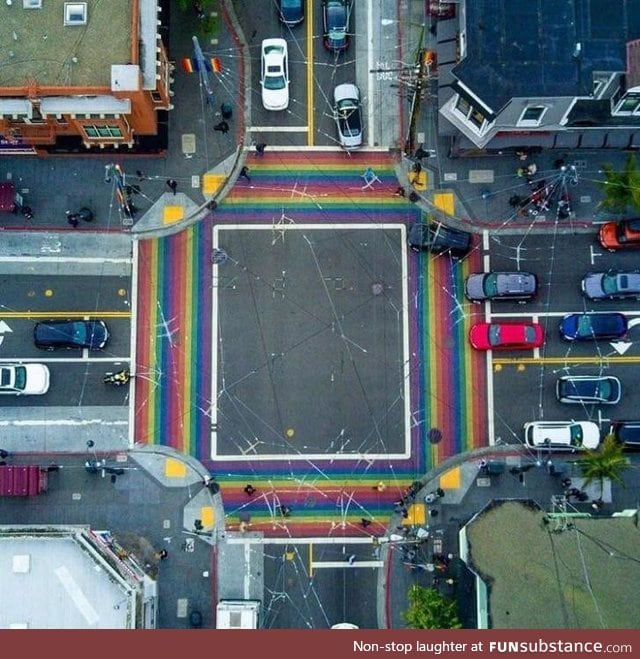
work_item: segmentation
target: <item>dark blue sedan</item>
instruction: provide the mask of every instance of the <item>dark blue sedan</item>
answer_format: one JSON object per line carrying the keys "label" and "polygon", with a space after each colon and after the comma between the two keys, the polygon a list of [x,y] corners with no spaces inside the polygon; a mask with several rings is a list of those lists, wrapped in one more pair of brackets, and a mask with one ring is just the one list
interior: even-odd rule
{"label": "dark blue sedan", "polygon": [[279,17],[282,23],[288,26],[293,26],[302,22],[304,18],[304,8],[305,0],[279,0]]}
{"label": "dark blue sedan", "polygon": [[323,24],[323,41],[325,48],[336,53],[347,49],[349,42],[349,23],[351,11],[351,5],[350,0],[323,0],[322,4]]}
{"label": "dark blue sedan", "polygon": [[625,338],[628,332],[628,324],[626,316],[621,313],[612,312],[608,313],[575,313],[567,315],[562,319],[559,327],[560,335],[565,339],[570,341],[593,340],[601,339],[608,340]]}

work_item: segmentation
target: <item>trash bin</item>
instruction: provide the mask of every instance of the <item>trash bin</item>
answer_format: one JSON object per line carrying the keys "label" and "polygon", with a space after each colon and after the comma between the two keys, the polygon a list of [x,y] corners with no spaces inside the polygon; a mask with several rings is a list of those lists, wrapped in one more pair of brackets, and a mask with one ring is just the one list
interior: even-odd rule
{"label": "trash bin", "polygon": [[489,460],[485,467],[485,473],[489,475],[498,475],[504,473],[506,466],[504,462],[495,460]]}

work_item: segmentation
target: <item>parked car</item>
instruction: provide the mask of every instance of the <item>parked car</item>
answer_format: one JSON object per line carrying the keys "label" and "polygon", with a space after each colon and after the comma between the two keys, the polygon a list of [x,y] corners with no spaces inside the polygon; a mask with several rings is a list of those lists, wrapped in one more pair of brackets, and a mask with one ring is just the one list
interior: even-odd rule
{"label": "parked car", "polygon": [[35,323],[34,331],[34,341],[37,348],[52,350],[59,348],[76,349],[86,348],[90,350],[96,350],[104,348],[109,338],[108,328],[104,322],[99,320],[52,320]]}
{"label": "parked car", "polygon": [[640,298],[640,271],[635,270],[631,271],[616,271],[588,273],[582,280],[581,285],[582,292],[585,297],[592,300]]}
{"label": "parked car", "polygon": [[636,420],[617,420],[612,422],[609,430],[609,434],[614,436],[616,440],[623,444],[625,448],[634,449],[640,449],[640,421]]}
{"label": "parked car", "polygon": [[294,26],[300,23],[304,20],[304,12],[305,0],[278,0],[278,6],[279,18],[282,23],[288,26]]}
{"label": "parked car", "polygon": [[526,272],[490,272],[488,273],[473,273],[468,276],[465,283],[465,295],[471,302],[481,302],[487,300],[514,300],[523,302],[534,298],[537,293],[538,282],[536,275]]}
{"label": "parked car", "polygon": [[621,384],[619,379],[614,376],[569,375],[560,377],[556,383],[556,395],[559,402],[564,403],[578,403],[613,404],[618,403],[621,397]]}
{"label": "parked car", "polygon": [[563,450],[596,449],[600,442],[600,428],[595,422],[587,421],[538,421],[524,424],[525,445],[532,449]]}
{"label": "parked car", "polygon": [[535,323],[488,323],[482,322],[472,326],[469,332],[469,340],[471,345],[478,350],[519,349],[532,349],[542,346],[544,341],[544,330],[541,324]]}
{"label": "parked car", "polygon": [[598,236],[600,244],[606,249],[613,251],[621,249],[635,249],[640,248],[640,219],[632,219],[628,220],[615,222],[607,222],[600,227]]}
{"label": "parked car", "polygon": [[443,224],[434,222],[424,223],[417,222],[410,227],[408,237],[409,246],[415,251],[427,250],[436,254],[448,253],[455,258],[463,257],[470,251],[472,244],[472,234],[449,227]]}
{"label": "parked car", "polygon": [[44,394],[49,390],[50,378],[50,373],[47,366],[39,363],[29,363],[25,364],[17,363],[5,363],[0,365],[0,394],[23,395],[40,395]]}
{"label": "parked car", "polygon": [[351,9],[351,4],[350,0],[322,0],[323,34],[323,41],[325,48],[336,53],[347,49],[349,42],[349,28]]}
{"label": "parked car", "polygon": [[615,312],[607,313],[573,313],[564,316],[559,326],[559,331],[562,338],[571,341],[594,340],[601,339],[605,340],[620,339],[626,337],[628,330],[628,322],[625,314]]}
{"label": "parked car", "polygon": [[336,123],[339,143],[344,149],[349,150],[356,149],[362,146],[363,141],[362,118],[360,95],[358,87],[354,84],[349,83],[345,83],[336,86],[334,90],[334,118]]}
{"label": "parked car", "polygon": [[289,104],[289,84],[288,55],[287,42],[281,38],[270,38],[262,41],[261,52],[261,84],[262,102],[265,109],[272,111],[280,111],[286,109]]}

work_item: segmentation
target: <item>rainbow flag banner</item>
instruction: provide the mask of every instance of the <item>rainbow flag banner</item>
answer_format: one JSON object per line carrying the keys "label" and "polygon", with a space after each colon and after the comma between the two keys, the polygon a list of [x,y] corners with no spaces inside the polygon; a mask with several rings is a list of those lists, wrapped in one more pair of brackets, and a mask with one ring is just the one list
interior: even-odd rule
{"label": "rainbow flag banner", "polygon": [[[406,453],[337,459],[330,453],[310,459],[291,459],[291,455],[261,457],[258,449],[248,457],[239,444],[237,454],[219,455],[214,438],[218,432],[219,392],[214,391],[215,365],[228,357],[218,336],[217,301],[212,287],[219,285],[213,268],[227,256],[214,242],[214,228],[269,225],[277,241],[277,228],[293,223],[310,227],[358,225],[407,225],[421,218],[418,206],[394,194],[399,184],[392,156],[385,152],[281,152],[269,149],[262,155],[248,154],[250,180],[241,179],[208,219],[171,237],[139,242],[138,315],[135,406],[135,441],[165,445],[201,460],[221,485],[227,528],[261,531],[270,536],[354,536],[384,533],[395,506],[415,481],[447,457],[482,444],[485,433],[484,361],[469,350],[466,337],[471,318],[469,306],[462,301],[461,288],[465,274],[480,264],[473,259],[459,263],[409,252],[405,271],[408,294],[406,333],[410,356],[407,377],[410,381],[406,425],[409,441]],[[375,179],[363,178],[366,171],[374,171]],[[252,410],[241,410],[249,418]]]}

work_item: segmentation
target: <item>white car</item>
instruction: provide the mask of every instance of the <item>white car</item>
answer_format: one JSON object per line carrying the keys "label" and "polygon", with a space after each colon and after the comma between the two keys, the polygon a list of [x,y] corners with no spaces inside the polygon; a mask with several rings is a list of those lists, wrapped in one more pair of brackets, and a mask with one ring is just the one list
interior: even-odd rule
{"label": "white car", "polygon": [[0,365],[0,394],[27,395],[41,395],[46,393],[49,388],[49,369],[45,365],[36,363],[20,364],[5,363]]}
{"label": "white car", "polygon": [[288,55],[287,42],[281,38],[270,38],[262,41],[261,56],[261,86],[262,100],[264,108],[271,111],[285,110],[289,104],[289,86]]}
{"label": "white car", "polygon": [[339,143],[346,150],[356,149],[362,146],[363,141],[362,118],[362,114],[359,89],[356,85],[349,83],[345,83],[336,86],[334,90],[334,116],[336,123]]}
{"label": "white car", "polygon": [[529,448],[551,450],[563,450],[596,449],[600,443],[600,428],[595,422],[585,421],[538,421],[524,424],[525,443]]}

